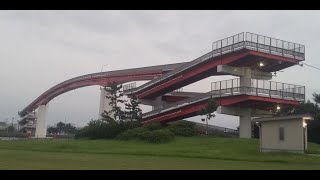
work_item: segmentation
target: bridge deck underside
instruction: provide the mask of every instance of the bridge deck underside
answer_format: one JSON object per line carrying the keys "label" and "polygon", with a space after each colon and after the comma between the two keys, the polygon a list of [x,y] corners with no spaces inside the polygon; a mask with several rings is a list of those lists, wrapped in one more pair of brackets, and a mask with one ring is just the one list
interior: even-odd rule
{"label": "bridge deck underside", "polygon": [[[194,101],[194,103],[190,102],[189,104],[185,102],[177,102],[181,105],[173,105],[169,107],[161,108],[144,114],[143,117],[144,123],[159,122],[163,123],[167,123],[199,115],[198,112],[206,106],[209,99],[211,95],[207,93],[197,98],[199,99]],[[239,95],[235,96],[217,97],[214,98],[218,106],[230,106],[234,107],[251,108],[264,110],[268,110],[275,109],[276,105],[280,105],[283,107],[295,106],[299,104],[299,102],[294,100],[280,99],[275,98],[258,96],[248,95]],[[189,101],[187,99],[183,101]],[[194,99],[193,97],[189,99]]]}

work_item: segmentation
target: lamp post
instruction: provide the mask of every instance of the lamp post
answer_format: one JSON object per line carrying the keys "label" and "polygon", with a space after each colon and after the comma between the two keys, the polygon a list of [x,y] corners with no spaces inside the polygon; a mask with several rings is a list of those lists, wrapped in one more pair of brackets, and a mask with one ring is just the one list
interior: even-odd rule
{"label": "lamp post", "polygon": [[9,126],[8,125],[8,118],[6,118],[6,122],[7,130],[7,137],[9,137],[9,133],[8,130]]}
{"label": "lamp post", "polygon": [[[101,74],[103,71],[103,67],[105,66],[110,67],[110,65],[108,64],[104,65],[102,65],[101,70]],[[101,75],[101,79],[102,81],[102,77]]]}
{"label": "lamp post", "polygon": [[203,121],[206,121],[206,135],[208,135],[208,119],[207,116],[204,120],[204,118],[200,119]]}
{"label": "lamp post", "polygon": [[101,69],[101,73],[103,71],[103,67],[106,66],[110,67],[110,65],[108,64],[104,65],[102,65]]}

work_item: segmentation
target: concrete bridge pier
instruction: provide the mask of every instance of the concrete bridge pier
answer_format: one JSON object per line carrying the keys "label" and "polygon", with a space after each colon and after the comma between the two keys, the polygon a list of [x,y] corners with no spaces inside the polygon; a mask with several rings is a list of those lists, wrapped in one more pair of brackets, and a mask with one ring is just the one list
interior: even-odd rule
{"label": "concrete bridge pier", "polygon": [[248,138],[248,139],[252,138],[252,125],[251,116],[249,115],[245,115],[247,116],[240,116],[239,121],[240,126],[239,129],[239,138]]}
{"label": "concrete bridge pier", "polygon": [[[102,118],[101,114],[105,111],[110,111],[112,109],[110,105],[108,104],[112,101],[111,100],[106,98],[107,94],[108,95],[110,94],[106,91],[105,90],[103,87],[100,87],[100,97],[99,112],[98,117],[101,118]],[[112,112],[111,117],[113,117],[114,112],[113,114]]]}
{"label": "concrete bridge pier", "polygon": [[239,125],[240,123],[239,132],[239,137],[242,138],[251,138],[252,134],[252,123],[251,119],[252,115],[251,111],[252,112],[251,108],[233,107],[219,106],[217,110],[217,113],[221,114],[225,114],[235,116],[239,116]]}
{"label": "concrete bridge pier", "polygon": [[37,109],[38,109],[36,125],[35,136],[35,138],[46,138],[47,128],[47,117],[48,105],[39,105]]}

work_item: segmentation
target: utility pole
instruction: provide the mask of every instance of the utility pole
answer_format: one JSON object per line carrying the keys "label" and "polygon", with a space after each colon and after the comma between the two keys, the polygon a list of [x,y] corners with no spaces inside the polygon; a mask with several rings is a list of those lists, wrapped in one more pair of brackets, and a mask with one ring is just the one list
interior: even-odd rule
{"label": "utility pole", "polygon": [[14,117],[12,117],[12,133],[14,133],[14,128],[13,123]]}
{"label": "utility pole", "polygon": [[6,118],[6,122],[7,130],[7,137],[9,137],[9,133],[8,130],[9,126],[8,125],[8,118]]}

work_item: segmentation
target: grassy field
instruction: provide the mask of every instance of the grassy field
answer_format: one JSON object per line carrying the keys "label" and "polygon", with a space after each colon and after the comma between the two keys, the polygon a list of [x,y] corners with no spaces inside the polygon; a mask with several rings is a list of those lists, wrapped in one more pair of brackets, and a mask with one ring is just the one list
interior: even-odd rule
{"label": "grassy field", "polygon": [[[287,153],[262,153],[258,152],[259,144],[258,140],[254,139],[249,140],[233,138],[196,137],[190,138],[176,138],[172,142],[164,144],[153,144],[137,141],[96,140],[60,140],[0,141],[0,169],[320,169],[320,156],[315,156]],[[320,145],[309,143],[309,153],[320,154]]]}

